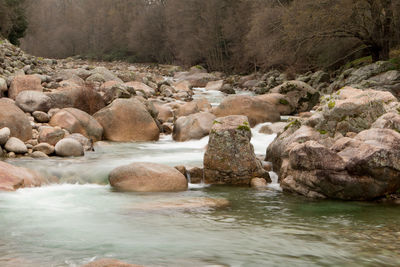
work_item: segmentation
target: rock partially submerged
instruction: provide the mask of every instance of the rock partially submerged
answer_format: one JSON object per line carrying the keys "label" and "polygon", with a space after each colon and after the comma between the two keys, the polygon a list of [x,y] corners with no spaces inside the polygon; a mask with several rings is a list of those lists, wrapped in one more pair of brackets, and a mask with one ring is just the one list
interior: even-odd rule
{"label": "rock partially submerged", "polygon": [[344,88],[324,102],[318,112],[308,119],[292,121],[268,148],[266,160],[274,162],[274,170],[280,173],[279,181],[283,190],[296,193],[314,198],[332,198],[348,200],[369,200],[378,198],[400,190],[400,135],[397,131],[397,123],[400,119],[400,115],[393,111],[398,109],[400,105],[391,93],[371,90],[360,90],[352,88]]}
{"label": "rock partially submerged", "polygon": [[30,170],[25,168],[17,167],[7,163],[0,161],[0,191],[14,191],[20,188],[27,187],[35,187],[40,186],[47,183],[47,180],[41,175],[35,171]]}
{"label": "rock partially submerged", "polygon": [[143,267],[143,266],[132,264],[127,263],[114,259],[100,259],[89,263],[82,266],[80,267]]}
{"label": "rock partially submerged", "polygon": [[146,203],[140,203],[130,208],[135,210],[150,211],[160,211],[162,212],[167,210],[180,211],[194,210],[211,209],[216,209],[228,207],[230,203],[227,199],[221,198],[216,198],[199,197],[195,198],[180,198],[173,201],[167,200],[169,201],[161,201]]}
{"label": "rock partially submerged", "polygon": [[204,158],[204,170],[205,182],[211,184],[222,184],[245,185],[250,185],[251,179],[256,177],[263,178],[270,182],[269,174],[262,167],[260,160],[257,159],[254,153],[254,148],[250,142],[251,138],[251,131],[247,117],[235,115],[216,119],[210,134],[210,138]]}
{"label": "rock partially submerged", "polygon": [[132,164],[116,168],[110,173],[109,178],[110,183],[115,189],[123,191],[146,192],[166,192],[185,191],[189,187],[185,176],[175,168],[164,165],[153,163],[132,163]]}

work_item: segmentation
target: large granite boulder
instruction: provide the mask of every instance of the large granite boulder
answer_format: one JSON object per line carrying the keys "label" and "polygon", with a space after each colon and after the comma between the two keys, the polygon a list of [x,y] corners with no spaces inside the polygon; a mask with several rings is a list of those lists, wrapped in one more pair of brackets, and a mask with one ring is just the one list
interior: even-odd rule
{"label": "large granite boulder", "polygon": [[10,164],[0,161],[0,191],[14,191],[20,188],[27,187],[35,187],[40,186],[48,182],[45,177],[44,177],[35,171],[24,168],[14,166]]}
{"label": "large granite boulder", "polygon": [[174,140],[177,141],[182,142],[194,139],[200,139],[208,135],[213,125],[213,123],[216,117],[212,114],[207,112],[202,112],[187,116],[178,118],[174,124],[173,133],[172,135]]}
{"label": "large granite boulder", "polygon": [[324,101],[316,114],[309,118],[296,120],[289,123],[283,132],[268,146],[266,160],[273,162],[274,170],[278,172],[280,184],[284,191],[292,192],[313,198],[331,198],[349,200],[372,200],[395,192],[400,189],[400,141],[399,126],[400,116],[397,111],[400,106],[395,97],[387,92],[349,88],[344,88]]}
{"label": "large granite boulder", "polygon": [[30,122],[28,118],[23,111],[19,108],[11,101],[7,99],[0,99],[0,128],[7,127],[11,130],[11,136],[16,137],[23,141],[26,141],[32,138],[32,127]]}
{"label": "large granite boulder", "polygon": [[31,113],[35,111],[39,111],[48,112],[50,108],[52,108],[53,104],[51,98],[42,92],[27,90],[29,91],[21,91],[16,98],[16,102],[17,106],[21,108],[23,111]]}
{"label": "large granite boulder", "polygon": [[104,138],[107,140],[120,142],[139,141],[155,141],[159,139],[159,129],[155,121],[147,110],[144,104],[142,104],[138,99],[116,99],[113,103],[94,114],[94,118],[103,126],[104,132]]}
{"label": "large granite boulder", "polygon": [[34,75],[16,75],[11,82],[10,87],[8,91],[8,95],[10,99],[11,98],[15,100],[19,93],[23,91],[36,91],[41,92],[43,91],[43,87],[41,85],[41,80],[38,76]]}
{"label": "large granite boulder", "polygon": [[251,138],[251,131],[247,117],[235,115],[216,119],[210,133],[210,137],[206,152],[204,156],[204,174],[205,182],[211,184],[221,184],[250,185],[251,178],[264,178],[271,183],[268,172],[263,169],[260,161],[256,157],[253,146],[250,142]]}
{"label": "large granite boulder", "polygon": [[233,115],[240,115],[247,116],[250,124],[252,127],[260,123],[267,122],[275,122],[280,120],[280,114],[275,105],[268,102],[260,99],[256,97],[246,96],[235,96],[226,97],[219,106],[213,109],[212,113],[218,117],[221,117]]}
{"label": "large granite boulder", "polygon": [[51,118],[50,123],[51,126],[58,126],[69,131],[71,133],[79,133],[93,140],[94,142],[102,140],[103,130],[101,125],[91,116],[85,112],[74,108],[66,108],[59,111]]}

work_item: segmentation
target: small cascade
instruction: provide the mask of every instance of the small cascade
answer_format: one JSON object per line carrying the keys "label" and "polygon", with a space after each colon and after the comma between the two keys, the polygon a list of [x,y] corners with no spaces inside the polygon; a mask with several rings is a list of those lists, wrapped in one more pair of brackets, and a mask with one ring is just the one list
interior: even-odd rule
{"label": "small cascade", "polygon": [[191,184],[191,177],[189,172],[187,170],[186,173],[186,177],[189,184]]}

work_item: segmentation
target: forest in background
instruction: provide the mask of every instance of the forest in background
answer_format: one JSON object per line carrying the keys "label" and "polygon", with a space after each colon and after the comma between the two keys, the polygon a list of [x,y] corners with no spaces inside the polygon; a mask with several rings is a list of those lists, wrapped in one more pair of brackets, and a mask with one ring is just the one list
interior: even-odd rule
{"label": "forest in background", "polygon": [[[194,65],[201,65],[210,70],[245,73],[260,70],[277,69],[298,72],[319,69],[334,69],[351,60],[369,55],[372,61],[389,59],[390,50],[398,49],[400,37],[400,0],[56,0],[0,0],[0,25],[7,25],[4,6],[23,6],[24,14],[28,26],[21,44],[26,51],[38,56],[60,58],[77,55],[92,59],[109,60],[126,60],[132,62],[148,62],[177,64],[189,66]],[[25,26],[15,15],[7,21],[16,21]],[[7,36],[6,26],[0,28],[3,35]]]}

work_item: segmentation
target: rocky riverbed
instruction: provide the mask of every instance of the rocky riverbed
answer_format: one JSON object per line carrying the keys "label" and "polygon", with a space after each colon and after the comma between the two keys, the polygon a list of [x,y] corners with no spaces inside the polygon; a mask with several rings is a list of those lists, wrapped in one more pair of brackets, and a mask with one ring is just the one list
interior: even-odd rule
{"label": "rocky riverbed", "polygon": [[[391,265],[398,261],[395,245],[388,245],[386,236],[394,237],[400,230],[394,227],[397,217],[393,215],[400,185],[400,124],[398,94],[400,87],[400,74],[390,63],[380,62],[357,69],[349,70],[335,78],[321,71],[298,76],[296,80],[288,80],[286,76],[276,71],[246,76],[229,76],[222,73],[209,73],[198,65],[187,70],[177,66],[95,62],[72,58],[60,60],[35,58],[4,41],[0,45],[0,215],[4,222],[0,242],[1,266],[77,266],[92,262],[92,266],[105,266],[107,260],[95,261],[102,258],[115,258],[147,266],[257,266],[284,261],[301,266],[352,262]],[[365,231],[374,233],[378,249],[372,253],[365,242],[356,236],[364,234],[363,229],[354,230],[358,224],[365,224]],[[375,235],[376,223],[362,216],[366,210],[388,219],[378,223],[388,235]],[[336,200],[367,200],[372,202],[341,202]],[[353,236],[353,240],[341,237],[343,231]],[[314,201],[323,198],[337,201]],[[222,242],[227,236],[230,244]],[[169,241],[177,245],[166,246]]]}

